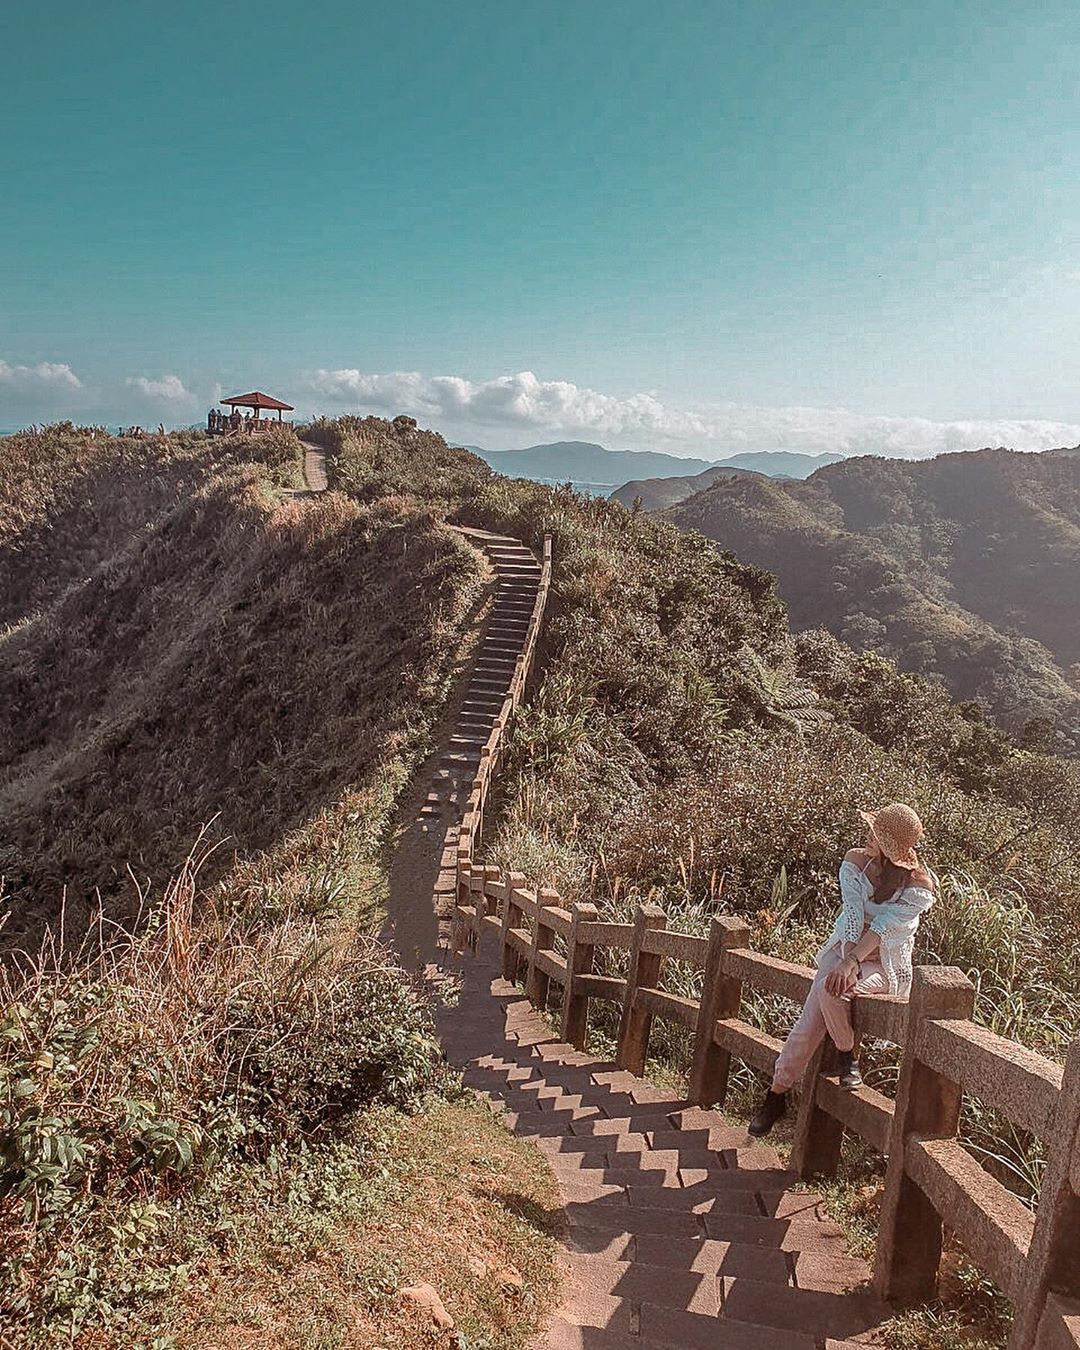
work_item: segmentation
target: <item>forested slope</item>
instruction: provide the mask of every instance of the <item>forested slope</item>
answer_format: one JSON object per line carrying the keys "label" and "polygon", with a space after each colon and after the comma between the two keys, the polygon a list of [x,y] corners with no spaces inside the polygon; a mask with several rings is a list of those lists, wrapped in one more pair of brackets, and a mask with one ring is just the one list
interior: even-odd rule
{"label": "forested slope", "polygon": [[825,467],[802,483],[739,479],[715,483],[667,511],[668,518],[775,573],[796,630],[823,626],[856,648],[888,655],[905,670],[941,678],[957,700],[980,699],[1004,726],[1035,743],[1077,752],[1080,742],[1080,458],[1070,451],[1029,454],[990,449],[915,463],[868,456]]}

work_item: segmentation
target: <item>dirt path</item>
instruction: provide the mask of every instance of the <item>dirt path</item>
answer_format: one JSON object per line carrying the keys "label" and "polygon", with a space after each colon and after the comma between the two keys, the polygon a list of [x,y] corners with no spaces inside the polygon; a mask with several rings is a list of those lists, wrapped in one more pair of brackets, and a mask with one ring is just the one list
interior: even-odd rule
{"label": "dirt path", "polygon": [[302,442],[305,451],[303,470],[308,490],[313,493],[320,493],[326,490],[328,485],[325,464],[325,453],[321,448],[311,442]]}
{"label": "dirt path", "polygon": [[300,441],[304,451],[303,468],[305,487],[285,489],[282,495],[288,498],[303,499],[318,495],[326,491],[328,486],[325,462],[325,452],[312,442]]}

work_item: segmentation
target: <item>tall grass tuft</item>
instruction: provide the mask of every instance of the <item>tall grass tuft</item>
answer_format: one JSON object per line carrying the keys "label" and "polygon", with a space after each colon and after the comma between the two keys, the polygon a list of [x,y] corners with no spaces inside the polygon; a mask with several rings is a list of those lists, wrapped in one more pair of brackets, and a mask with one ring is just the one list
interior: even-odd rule
{"label": "tall grass tuft", "polygon": [[117,1317],[182,1273],[173,1246],[180,1206],[195,1207],[229,1169],[254,1161],[279,1166],[289,1155],[341,1137],[365,1107],[375,1102],[413,1109],[436,1080],[437,1051],[429,1008],[377,942],[352,928],[329,929],[303,913],[281,914],[273,925],[213,906],[197,883],[206,848],[202,841],[135,931],[102,920],[74,954],[53,937],[0,972],[0,1306],[5,1328],[74,1336],[82,1325]]}

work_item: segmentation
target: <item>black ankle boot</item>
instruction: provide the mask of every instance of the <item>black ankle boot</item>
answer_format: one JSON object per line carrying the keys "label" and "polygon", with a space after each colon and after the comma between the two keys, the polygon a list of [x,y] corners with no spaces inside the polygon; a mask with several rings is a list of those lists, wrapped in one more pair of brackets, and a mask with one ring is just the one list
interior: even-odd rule
{"label": "black ankle boot", "polygon": [[838,1081],[841,1088],[847,1090],[853,1090],[863,1085],[863,1081],[858,1062],[854,1050],[844,1052],[838,1052]]}
{"label": "black ankle boot", "polygon": [[766,1094],[748,1127],[749,1134],[755,1137],[762,1137],[769,1133],[778,1120],[785,1116],[786,1104],[786,1093],[778,1093],[770,1090]]}

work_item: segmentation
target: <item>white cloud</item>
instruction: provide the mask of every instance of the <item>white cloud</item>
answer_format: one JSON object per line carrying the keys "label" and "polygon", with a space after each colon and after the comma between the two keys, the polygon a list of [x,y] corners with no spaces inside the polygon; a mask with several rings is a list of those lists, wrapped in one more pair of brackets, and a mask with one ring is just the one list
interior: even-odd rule
{"label": "white cloud", "polygon": [[176,403],[192,400],[194,396],[185,386],[180,378],[173,374],[165,374],[156,379],[143,376],[128,377],[126,384],[136,389],[147,399],[154,402]]}
{"label": "white cloud", "polygon": [[619,397],[568,382],[543,380],[527,371],[476,382],[457,376],[426,376],[416,372],[367,373],[356,369],[318,370],[306,377],[309,388],[334,405],[381,413],[406,412],[448,432],[502,430],[509,436],[526,432],[548,435],[592,435],[630,445],[717,457],[745,450],[779,449],[921,458],[948,451],[1003,445],[1028,451],[1080,443],[1080,424],[1033,420],[986,419],[948,421],[857,413],[844,408],[768,407],[729,402],[693,408],[672,407],[648,391]]}
{"label": "white cloud", "polygon": [[67,363],[40,362],[34,365],[17,364],[12,366],[0,358],[0,383],[17,389],[30,391],[52,388],[63,388],[75,390],[82,388],[82,383]]}

